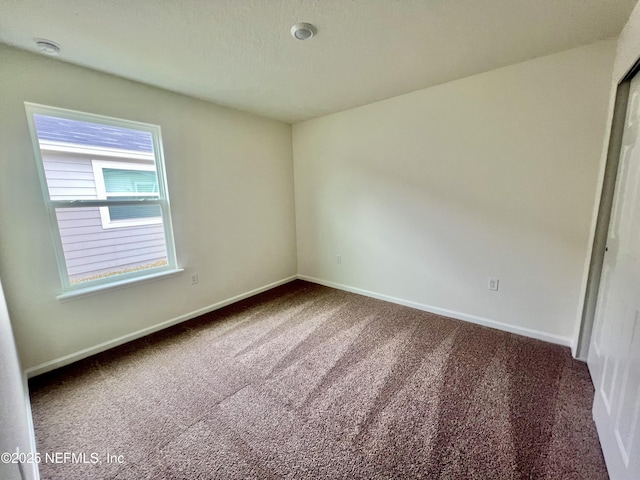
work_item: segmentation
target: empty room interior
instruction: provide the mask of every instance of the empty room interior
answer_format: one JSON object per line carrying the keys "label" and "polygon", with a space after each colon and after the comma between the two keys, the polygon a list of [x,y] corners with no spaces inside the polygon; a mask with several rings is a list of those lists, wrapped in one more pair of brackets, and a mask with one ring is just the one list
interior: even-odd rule
{"label": "empty room interior", "polygon": [[196,0],[174,1],[24,0],[0,2],[0,477],[7,480],[184,479],[640,479],[640,146],[640,9],[634,0],[422,0]]}

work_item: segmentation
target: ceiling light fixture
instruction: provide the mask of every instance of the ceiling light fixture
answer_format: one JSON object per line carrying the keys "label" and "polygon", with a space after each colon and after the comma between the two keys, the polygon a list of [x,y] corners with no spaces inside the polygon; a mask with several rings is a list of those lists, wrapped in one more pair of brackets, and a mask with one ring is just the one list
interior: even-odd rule
{"label": "ceiling light fixture", "polygon": [[299,23],[292,26],[290,31],[293,37],[299,40],[304,40],[308,39],[312,37],[316,34],[317,30],[315,26],[309,23]]}
{"label": "ceiling light fixture", "polygon": [[56,43],[49,40],[43,39],[34,39],[41,53],[52,56],[57,56],[60,52],[60,46]]}

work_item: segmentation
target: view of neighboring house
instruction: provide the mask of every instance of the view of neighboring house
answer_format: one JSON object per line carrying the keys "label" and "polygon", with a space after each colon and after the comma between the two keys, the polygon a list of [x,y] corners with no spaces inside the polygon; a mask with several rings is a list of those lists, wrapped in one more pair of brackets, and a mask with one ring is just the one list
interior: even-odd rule
{"label": "view of neighboring house", "polygon": [[[132,200],[158,198],[158,179],[155,165],[152,136],[149,132],[43,115],[34,116],[50,200]],[[156,205],[127,205],[89,206],[55,209],[69,282],[73,284],[138,270],[167,265],[167,251],[160,207]]]}

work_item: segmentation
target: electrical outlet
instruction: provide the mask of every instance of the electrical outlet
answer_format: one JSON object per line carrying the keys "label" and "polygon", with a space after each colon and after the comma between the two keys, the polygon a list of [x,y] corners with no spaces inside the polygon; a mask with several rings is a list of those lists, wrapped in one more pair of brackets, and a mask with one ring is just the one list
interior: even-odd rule
{"label": "electrical outlet", "polygon": [[198,280],[198,275],[199,274],[195,273],[191,275],[191,284],[193,285],[198,284],[199,278]]}
{"label": "electrical outlet", "polygon": [[488,290],[493,291],[498,291],[499,289],[499,279],[497,278],[489,278],[488,286]]}
{"label": "electrical outlet", "polygon": [[336,256],[336,264],[341,264],[341,256],[342,255],[338,254]]}

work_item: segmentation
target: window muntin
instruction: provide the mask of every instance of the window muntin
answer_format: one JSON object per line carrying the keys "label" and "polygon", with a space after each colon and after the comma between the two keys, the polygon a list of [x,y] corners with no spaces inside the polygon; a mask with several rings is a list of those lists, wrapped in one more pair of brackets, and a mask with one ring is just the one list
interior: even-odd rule
{"label": "window muntin", "polygon": [[137,278],[149,277],[165,272],[177,271],[160,131],[158,126],[26,103],[27,111],[45,202],[50,215],[60,275],[65,292],[128,282]]}

